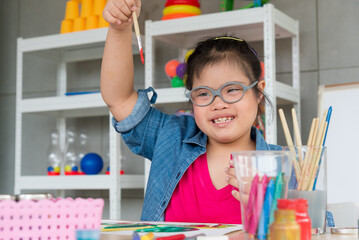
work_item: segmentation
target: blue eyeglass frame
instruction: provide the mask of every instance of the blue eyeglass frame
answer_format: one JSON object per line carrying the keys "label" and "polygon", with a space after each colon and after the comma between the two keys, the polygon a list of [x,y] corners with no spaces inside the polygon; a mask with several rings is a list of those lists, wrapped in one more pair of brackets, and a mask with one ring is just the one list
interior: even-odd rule
{"label": "blue eyeglass frame", "polygon": [[[258,82],[259,81],[256,81],[254,82],[248,86],[246,86],[238,82],[229,82],[221,86],[218,90],[214,90],[208,87],[204,86],[197,87],[191,90],[190,92],[186,93],[186,97],[191,100],[192,103],[198,106],[203,107],[210,105],[214,100],[216,96],[219,96],[224,102],[229,103],[234,103],[240,101],[248,90],[252,89]],[[227,101],[223,98],[221,94],[221,90],[228,85],[240,85],[243,89],[243,93],[241,98],[235,101],[231,102]],[[192,100],[191,96],[191,92],[197,89],[201,89],[199,88],[204,88],[209,90],[212,94],[212,98],[210,102],[209,103],[205,105],[201,105],[197,104]]]}

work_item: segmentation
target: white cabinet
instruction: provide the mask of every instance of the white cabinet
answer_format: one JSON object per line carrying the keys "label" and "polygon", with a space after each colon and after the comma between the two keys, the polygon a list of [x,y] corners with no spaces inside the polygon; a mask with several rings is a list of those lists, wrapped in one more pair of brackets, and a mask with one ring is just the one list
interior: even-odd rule
{"label": "white cabinet", "polygon": [[[102,58],[103,50],[107,32],[107,28],[99,29],[66,34],[61,34],[25,39],[19,38],[17,44],[16,120],[15,167],[15,193],[17,194],[25,190],[37,190],[41,191],[52,190],[58,190],[105,189],[109,190],[110,212],[110,219],[121,219],[121,189],[144,188],[144,174],[120,175],[121,161],[120,135],[112,127],[110,122],[112,117],[101,97],[100,93],[87,94],[72,96],[66,96],[68,80],[68,63],[98,59]],[[110,161],[110,174],[89,175],[83,176],[46,176],[46,155],[43,155],[43,166],[36,166],[42,169],[35,174],[24,173],[24,165],[28,165],[35,161],[31,155],[23,152],[25,145],[30,143],[24,143],[24,131],[35,126],[29,126],[24,119],[27,115],[48,116],[54,119],[55,127],[60,131],[60,142],[63,147],[65,143],[66,120],[70,118],[108,116],[109,130],[108,136]],[[29,56],[35,56],[56,66],[51,73],[56,85],[56,92],[51,96],[25,96],[24,86],[28,77],[24,70],[25,62]],[[33,139],[49,137],[35,134],[29,137]],[[138,54],[137,42],[134,42],[133,49],[135,54]],[[37,85],[46,84],[47,79],[38,80]],[[47,148],[47,145],[41,145],[37,148]],[[49,69],[43,69],[45,73]]]}
{"label": "white cabinet", "polygon": [[[192,48],[198,40],[206,37],[219,35],[225,33],[239,36],[250,42],[259,41],[263,41],[264,47],[264,52],[265,76],[266,86],[265,90],[268,94],[274,106],[279,102],[293,104],[296,109],[300,121],[300,100],[299,55],[299,30],[298,21],[294,20],[278,10],[271,4],[267,4],[262,7],[242,10],[237,10],[210,14],[206,14],[194,17],[162,21],[146,21],[145,51],[146,55],[145,64],[145,87],[154,86],[158,94],[158,99],[156,104],[180,102],[187,101],[184,94],[185,88],[156,88],[155,70],[161,69],[156,64],[156,56],[155,47],[164,43],[172,46],[178,49],[180,54]],[[275,39],[290,38],[292,42],[292,84],[290,85],[277,81],[276,82]],[[274,120],[266,122],[266,138],[269,143],[276,143],[277,139],[277,123],[276,114],[271,118],[268,111],[265,119],[272,119]]]}
{"label": "white cabinet", "polygon": [[[198,40],[208,37],[223,34],[233,34],[242,38],[250,42],[263,41],[266,86],[265,90],[269,97],[276,111],[277,104],[292,104],[297,111],[298,121],[300,121],[300,112],[299,41],[299,26],[298,22],[278,10],[271,4],[267,4],[262,7],[209,14],[186,18],[162,21],[146,21],[145,50],[145,87],[154,86],[158,96],[156,104],[179,103],[189,101],[185,97],[185,88],[171,88],[169,83],[167,88],[157,88],[156,83],[159,79],[154,79],[157,75],[155,71],[164,67],[156,66],[156,47],[166,44],[178,49],[179,56],[183,58],[184,53],[193,47]],[[276,44],[276,39],[281,39],[288,38],[292,41],[292,85],[285,84],[276,80],[276,58],[275,54]],[[270,143],[277,143],[277,114],[267,111],[266,114],[265,130],[266,140]],[[145,170],[145,179],[147,179],[150,164],[147,160]]]}

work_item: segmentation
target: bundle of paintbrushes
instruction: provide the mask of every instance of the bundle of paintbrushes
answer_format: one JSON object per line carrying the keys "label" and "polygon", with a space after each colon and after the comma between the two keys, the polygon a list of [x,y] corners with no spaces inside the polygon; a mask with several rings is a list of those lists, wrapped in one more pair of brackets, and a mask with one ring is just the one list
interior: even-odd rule
{"label": "bundle of paintbrushes", "polygon": [[315,190],[316,182],[318,176],[324,148],[331,115],[332,107],[325,111],[321,120],[318,118],[313,118],[308,138],[307,145],[303,147],[295,109],[292,109],[292,114],[295,142],[295,146],[294,144],[288,128],[287,122],[282,109],[279,109],[279,114],[283,128],[285,137],[289,151],[296,157],[293,157],[293,164],[297,186],[297,190],[304,191],[311,191]]}

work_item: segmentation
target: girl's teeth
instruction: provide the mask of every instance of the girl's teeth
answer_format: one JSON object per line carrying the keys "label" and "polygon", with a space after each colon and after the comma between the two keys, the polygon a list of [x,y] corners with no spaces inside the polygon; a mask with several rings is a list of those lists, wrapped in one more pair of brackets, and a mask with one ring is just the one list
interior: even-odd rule
{"label": "girl's teeth", "polygon": [[231,117],[227,117],[229,118],[225,117],[223,118],[219,118],[214,120],[214,123],[222,123],[231,121],[233,118]]}

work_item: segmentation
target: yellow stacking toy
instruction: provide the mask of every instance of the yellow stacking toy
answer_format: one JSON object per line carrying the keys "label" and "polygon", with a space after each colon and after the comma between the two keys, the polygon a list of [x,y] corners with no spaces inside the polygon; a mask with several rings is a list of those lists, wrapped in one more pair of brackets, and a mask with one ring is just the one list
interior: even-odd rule
{"label": "yellow stacking toy", "polygon": [[68,0],[66,5],[65,18],[61,23],[61,27],[60,34],[66,33],[87,30],[98,28],[107,27],[110,25],[103,19],[102,12],[106,4],[107,0]]}
{"label": "yellow stacking toy", "polygon": [[166,20],[180,18],[201,15],[200,4],[197,0],[167,0],[163,11],[163,15],[162,20]]}

